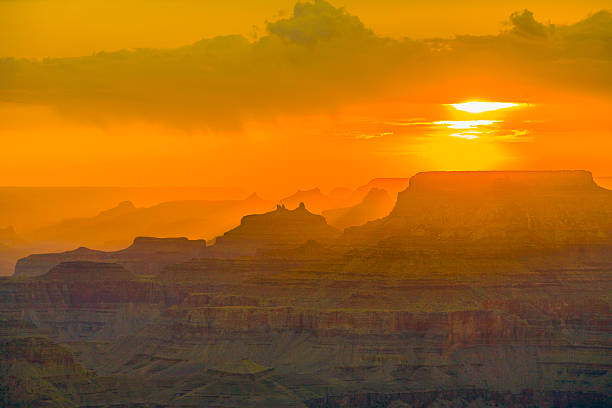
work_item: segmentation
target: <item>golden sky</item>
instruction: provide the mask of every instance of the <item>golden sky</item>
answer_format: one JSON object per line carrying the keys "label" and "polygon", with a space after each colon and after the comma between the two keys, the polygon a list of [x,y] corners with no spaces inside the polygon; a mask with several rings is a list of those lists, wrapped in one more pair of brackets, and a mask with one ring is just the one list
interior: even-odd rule
{"label": "golden sky", "polygon": [[[136,0],[5,0],[0,2],[0,99],[0,185],[232,185],[269,194],[289,192],[297,188],[355,186],[373,177],[407,177],[420,170],[549,169],[586,168],[598,175],[612,175],[612,20],[610,1],[447,1],[409,2],[396,0],[295,3],[281,0],[254,1]],[[460,111],[449,104],[468,101],[498,101],[518,104],[506,109],[477,113]]]}

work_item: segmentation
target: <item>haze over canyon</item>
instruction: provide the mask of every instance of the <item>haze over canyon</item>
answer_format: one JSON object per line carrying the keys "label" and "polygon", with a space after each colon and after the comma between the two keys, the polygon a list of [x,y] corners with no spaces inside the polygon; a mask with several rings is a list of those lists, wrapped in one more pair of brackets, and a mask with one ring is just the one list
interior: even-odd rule
{"label": "haze over canyon", "polygon": [[273,0],[1,0],[0,9],[0,407],[130,407],[484,408],[489,407],[597,408],[612,406],[612,16],[610,0],[470,0],[458,1]]}

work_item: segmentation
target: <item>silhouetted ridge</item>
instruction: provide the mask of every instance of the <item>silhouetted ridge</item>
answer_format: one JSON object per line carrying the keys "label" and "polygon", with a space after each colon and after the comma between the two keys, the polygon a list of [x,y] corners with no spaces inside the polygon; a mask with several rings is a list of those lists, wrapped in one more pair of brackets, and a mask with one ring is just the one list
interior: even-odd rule
{"label": "silhouetted ridge", "polygon": [[262,214],[244,215],[239,226],[227,232],[222,236],[218,237],[214,246],[207,251],[208,254],[218,256],[239,256],[254,255],[261,251],[276,248],[284,248],[298,246],[310,240],[326,242],[334,238],[339,233],[336,229],[328,225],[322,216],[311,213],[302,202],[293,210],[288,209],[283,205],[278,205],[276,210]]}
{"label": "silhouetted ridge", "polygon": [[11,246],[15,246],[20,245],[25,243],[25,241],[22,237],[18,235],[13,226],[9,226],[5,228],[0,228],[0,244],[11,247]]}
{"label": "silhouetted ridge", "polygon": [[160,252],[201,251],[205,250],[206,244],[205,240],[190,240],[184,237],[170,238],[142,237],[136,237],[132,245],[121,251],[124,253]]}
{"label": "silhouetted ridge", "polygon": [[353,197],[359,200],[363,199],[373,188],[380,189],[387,191],[391,198],[396,198],[397,193],[404,190],[408,187],[410,182],[410,178],[374,178],[365,185],[360,187],[353,193]]}
{"label": "silhouetted ridge", "polygon": [[290,208],[296,208],[301,203],[308,204],[309,208],[318,213],[326,209],[334,206],[336,201],[330,197],[322,193],[318,187],[310,190],[299,190],[294,194],[281,200],[280,203],[284,206]]}
{"label": "silhouetted ridge", "polygon": [[255,192],[254,192],[246,198],[246,201],[251,201],[251,202],[255,201],[256,202],[265,201]]}
{"label": "silhouetted ridge", "polygon": [[131,212],[137,210],[137,207],[130,201],[124,201],[119,203],[116,207],[106,210],[100,212],[99,217],[109,217],[123,215]]}
{"label": "silhouetted ridge", "polygon": [[449,242],[473,245],[476,241],[481,244],[477,247],[471,246],[470,250],[510,246],[553,246],[580,243],[608,242],[612,237],[612,193],[596,185],[588,171],[494,171],[490,172],[433,172],[419,173],[411,179],[409,188],[399,193],[397,203],[388,217],[364,226],[347,229],[345,236],[349,242],[375,243],[385,239],[388,245],[403,247],[429,247],[437,245],[444,249],[449,249],[439,243]]}
{"label": "silhouetted ridge", "polygon": [[410,179],[409,190],[413,192],[422,191],[457,192],[482,191],[495,191],[513,193],[523,190],[556,191],[577,191],[590,190],[598,188],[590,172],[581,170],[573,171],[469,171],[447,172],[422,172],[417,174]]}
{"label": "silhouetted ridge", "polygon": [[102,249],[122,247],[127,247],[136,236],[181,237],[211,239],[238,225],[243,215],[268,211],[274,208],[273,202],[267,202],[254,194],[245,199],[208,201],[202,200],[183,200],[163,202],[147,208],[135,208],[128,201],[90,218],[70,219],[35,231],[30,235],[34,239],[69,247],[81,245]]}
{"label": "silhouetted ridge", "polygon": [[110,262],[118,263],[124,267],[138,274],[155,274],[161,271],[164,267],[173,263],[179,262],[203,256],[206,246],[205,240],[191,240],[182,237],[178,238],[137,237],[129,247],[119,251],[109,252],[94,250],[84,247],[69,251],[59,253],[33,254],[19,260],[15,267],[15,276],[35,276],[42,275],[54,266],[62,262],[77,261]]}
{"label": "silhouetted ridge", "polygon": [[323,215],[329,224],[340,229],[344,229],[348,227],[361,225],[365,223],[388,215],[393,207],[394,203],[385,189],[371,188],[367,195],[364,197],[362,201],[355,206],[328,210],[323,212]]}

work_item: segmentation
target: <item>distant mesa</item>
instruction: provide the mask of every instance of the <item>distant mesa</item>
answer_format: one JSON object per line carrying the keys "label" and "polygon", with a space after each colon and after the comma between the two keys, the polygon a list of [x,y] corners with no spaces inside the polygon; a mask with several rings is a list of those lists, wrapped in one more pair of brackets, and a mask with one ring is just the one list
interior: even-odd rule
{"label": "distant mesa", "polygon": [[262,214],[248,215],[242,218],[240,225],[217,238],[215,244],[206,251],[208,256],[226,257],[253,256],[264,251],[288,248],[300,246],[308,241],[328,242],[339,236],[339,231],[327,224],[324,217],[312,213],[306,209],[304,203],[300,203],[295,210],[288,210],[284,204],[278,205],[276,210]]}
{"label": "distant mesa", "polygon": [[45,273],[55,266],[63,262],[78,261],[110,262],[117,263],[137,274],[158,274],[165,266],[203,256],[207,243],[203,240],[190,240],[186,238],[169,238],[137,237],[129,247],[119,251],[109,252],[94,250],[83,247],[70,251],[59,253],[33,254],[19,260],[15,267],[15,276],[37,276]]}
{"label": "distant mesa", "polygon": [[150,254],[179,253],[189,253],[195,255],[201,254],[204,250],[206,246],[206,242],[202,239],[196,240],[190,240],[184,237],[172,238],[142,237],[136,237],[131,245],[127,248],[121,251],[122,254]]}
{"label": "distant mesa", "polygon": [[590,173],[585,171],[495,171],[491,172],[431,172],[419,173],[411,179],[409,188],[399,194],[396,204],[389,216],[360,227],[347,228],[344,239],[348,245],[370,245],[377,242],[396,247],[452,249],[447,244],[453,243],[455,249],[467,247],[470,251],[476,250],[491,251],[492,247],[503,248],[555,247],[559,245],[603,243],[612,241],[612,192],[599,187],[594,181]]}
{"label": "distant mesa", "polygon": [[598,187],[593,178],[591,172],[576,170],[574,171],[468,171],[446,172],[426,172],[418,173],[410,179],[410,192],[417,192],[421,191],[432,192],[463,193],[474,192],[494,192],[515,194],[524,192],[533,193],[551,191],[572,191],[577,192],[597,189]]}
{"label": "distant mesa", "polygon": [[63,262],[55,266],[45,274],[40,277],[40,279],[49,280],[55,280],[71,282],[87,282],[110,281],[116,281],[133,280],[136,276],[119,264],[102,262],[80,261],[73,261],[71,262]]}
{"label": "distant mesa", "polygon": [[394,202],[389,195],[386,190],[375,188],[371,188],[367,195],[363,199],[360,203],[354,206],[350,207],[327,210],[322,214],[330,225],[340,229],[344,229],[348,227],[362,225],[369,221],[385,217],[393,209]]}
{"label": "distant mesa", "polygon": [[99,215],[101,217],[112,217],[125,214],[130,213],[138,209],[131,201],[122,201],[115,207],[108,210],[101,211]]}

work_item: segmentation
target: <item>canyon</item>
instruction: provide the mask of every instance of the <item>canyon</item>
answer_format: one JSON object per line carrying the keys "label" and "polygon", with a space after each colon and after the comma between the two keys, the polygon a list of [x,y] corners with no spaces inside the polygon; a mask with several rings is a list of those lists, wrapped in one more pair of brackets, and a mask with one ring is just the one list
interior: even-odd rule
{"label": "canyon", "polygon": [[238,226],[217,238],[210,246],[201,241],[140,238],[130,248],[115,252],[83,250],[62,254],[32,255],[20,261],[15,276],[0,278],[0,389],[4,406],[333,407],[486,407],[490,406],[595,407],[612,406],[612,191],[599,187],[587,171],[564,172],[433,172],[416,174],[405,187],[387,216],[341,230],[329,225],[325,218],[309,211],[308,203],[243,217]]}

